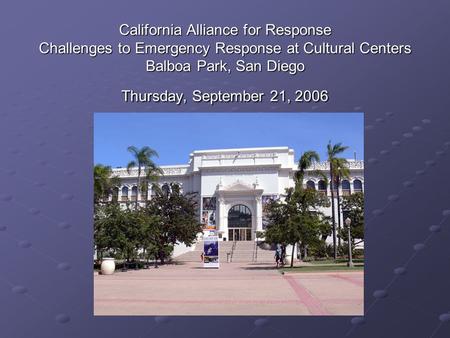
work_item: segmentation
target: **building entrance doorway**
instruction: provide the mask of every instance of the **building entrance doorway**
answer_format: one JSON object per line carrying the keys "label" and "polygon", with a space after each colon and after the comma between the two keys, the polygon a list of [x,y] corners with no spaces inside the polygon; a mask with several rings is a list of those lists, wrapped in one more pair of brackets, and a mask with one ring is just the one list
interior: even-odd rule
{"label": "building entrance doorway", "polygon": [[229,240],[236,241],[245,241],[252,240],[251,231],[251,229],[245,229],[233,228],[229,228],[228,231]]}
{"label": "building entrance doorway", "polygon": [[228,236],[229,240],[244,241],[252,240],[252,215],[250,210],[247,206],[240,204],[234,206],[229,210],[228,215]]}

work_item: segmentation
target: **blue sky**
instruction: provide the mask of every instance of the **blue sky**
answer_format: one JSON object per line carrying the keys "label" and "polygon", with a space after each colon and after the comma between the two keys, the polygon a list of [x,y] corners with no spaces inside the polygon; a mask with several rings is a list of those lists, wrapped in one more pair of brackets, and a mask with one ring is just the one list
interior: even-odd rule
{"label": "blue sky", "polygon": [[159,152],[159,158],[154,161],[160,165],[187,164],[191,152],[195,150],[277,146],[289,146],[295,150],[296,161],[305,150],[314,150],[319,153],[321,160],[325,158],[326,145],[330,139],[334,143],[341,142],[349,147],[342,157],[351,158],[356,150],[358,160],[363,158],[364,142],[363,113],[357,113],[95,113],[94,118],[94,162],[112,166],[125,166],[132,159],[127,150],[127,146],[134,145],[140,147],[147,145]]}

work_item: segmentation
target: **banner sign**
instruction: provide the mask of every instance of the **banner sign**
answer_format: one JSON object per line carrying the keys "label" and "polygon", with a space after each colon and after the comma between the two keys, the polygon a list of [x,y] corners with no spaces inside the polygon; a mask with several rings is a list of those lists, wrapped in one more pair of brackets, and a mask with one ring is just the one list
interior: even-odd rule
{"label": "banner sign", "polygon": [[219,268],[219,245],[218,236],[214,235],[216,236],[205,236],[204,239],[203,265],[206,268]]}
{"label": "banner sign", "polygon": [[216,197],[203,197],[202,202],[202,215],[201,222],[203,225],[204,229],[209,230],[216,230],[216,221],[215,217],[216,205]]}
{"label": "banner sign", "polygon": [[202,204],[203,208],[201,209],[205,210],[209,210],[212,211],[216,210],[216,197],[203,197]]}
{"label": "banner sign", "polygon": [[203,228],[207,230],[216,230],[216,226],[215,211],[203,211],[202,216],[202,220]]}

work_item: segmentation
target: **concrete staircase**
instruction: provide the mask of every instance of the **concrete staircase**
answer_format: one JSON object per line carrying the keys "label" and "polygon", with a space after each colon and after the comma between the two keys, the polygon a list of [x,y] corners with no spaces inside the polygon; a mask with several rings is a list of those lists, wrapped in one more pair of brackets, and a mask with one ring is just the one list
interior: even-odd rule
{"label": "concrete staircase", "polygon": [[258,247],[256,251],[255,258],[255,262],[268,263],[274,263],[275,261],[275,250],[267,249],[265,249]]}
{"label": "concrete staircase", "polygon": [[[272,263],[274,262],[274,250],[266,250],[258,247],[255,254],[255,241],[237,241],[233,250],[233,242],[227,241],[221,241],[219,244],[219,260],[222,264],[227,262],[227,254],[230,254],[230,258],[233,263],[249,263],[253,262]],[[176,261],[183,262],[201,262],[201,254],[203,250],[203,240],[196,243],[194,250],[183,254],[173,259]]]}
{"label": "concrete staircase", "polygon": [[[195,244],[194,250],[191,251],[174,258],[175,261],[182,262],[201,262],[201,255],[203,251],[204,243],[202,239]],[[233,242],[223,241],[219,241],[219,262],[227,262],[227,253],[231,253],[232,249]]]}
{"label": "concrete staircase", "polygon": [[236,263],[239,262],[252,262],[253,260],[254,251],[255,247],[255,242],[253,241],[236,241],[236,245],[233,251],[232,256],[232,262]]}
{"label": "concrete staircase", "polygon": [[180,262],[201,262],[201,255],[203,246],[203,242],[199,242],[197,243],[196,243],[194,248],[193,250],[180,255],[172,259],[175,261]]}

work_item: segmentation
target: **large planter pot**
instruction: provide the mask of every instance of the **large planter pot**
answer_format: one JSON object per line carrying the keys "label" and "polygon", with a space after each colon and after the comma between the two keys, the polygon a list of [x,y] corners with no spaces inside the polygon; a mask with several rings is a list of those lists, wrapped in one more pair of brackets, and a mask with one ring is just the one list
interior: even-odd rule
{"label": "large planter pot", "polygon": [[104,275],[110,275],[114,273],[115,269],[115,265],[114,258],[103,258],[101,265],[101,274]]}
{"label": "large planter pot", "polygon": [[291,265],[291,261],[292,257],[291,255],[286,255],[285,258],[285,265],[289,266]]}

